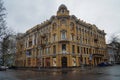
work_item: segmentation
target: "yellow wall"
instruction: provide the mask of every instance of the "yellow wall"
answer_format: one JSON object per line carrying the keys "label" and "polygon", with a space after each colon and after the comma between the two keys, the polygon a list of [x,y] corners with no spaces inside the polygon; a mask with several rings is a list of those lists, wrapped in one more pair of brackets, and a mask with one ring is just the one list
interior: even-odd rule
{"label": "yellow wall", "polygon": [[[100,63],[102,61],[104,61],[104,55],[106,55],[106,50],[105,33],[103,30],[99,30],[95,25],[89,24],[83,21],[78,19],[74,16],[69,15],[69,11],[67,10],[66,6],[62,5],[59,8],[59,9],[56,16],[52,16],[50,19],[39,25],[37,25],[31,29],[27,31],[26,32],[26,33],[21,36],[18,36],[17,41],[17,49],[16,66],[23,67],[39,67],[40,65],[39,60],[42,59],[42,63],[41,67],[62,67],[62,57],[67,57],[67,67],[76,67],[86,63],[88,66],[89,64],[89,55],[92,54],[93,56],[91,61],[93,65]],[[62,40],[61,37],[61,32],[64,31],[66,32],[66,38]],[[65,55],[62,51],[62,44],[66,44],[66,50]],[[56,53],[54,54],[53,48],[54,44],[56,47]],[[25,54],[28,51],[31,50],[31,54],[29,56]],[[72,45],[74,45],[74,55],[72,52]],[[55,59],[56,57],[56,66],[53,66],[54,63],[53,62]],[[80,62],[79,57],[80,59],[82,54],[82,62]],[[53,35],[55,35],[56,33],[55,41]],[[79,45],[79,54],[77,48]],[[70,39],[72,39],[71,34],[73,35],[73,40]],[[51,60],[47,61],[48,57]],[[62,9],[64,9],[64,11],[62,14]],[[49,64],[50,61],[50,66],[46,66]],[[47,53],[47,49],[48,47],[48,51]],[[98,58],[98,62],[97,60]],[[76,66],[75,64],[76,62]]]}

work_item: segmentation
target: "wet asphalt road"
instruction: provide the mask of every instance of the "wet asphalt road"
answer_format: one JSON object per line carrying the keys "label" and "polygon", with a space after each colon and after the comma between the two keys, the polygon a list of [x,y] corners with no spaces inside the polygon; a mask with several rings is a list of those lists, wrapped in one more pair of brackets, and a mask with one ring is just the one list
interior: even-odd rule
{"label": "wet asphalt road", "polygon": [[23,70],[14,70],[0,71],[0,80],[120,80],[120,65],[117,65],[113,66],[99,68],[97,67],[93,69],[89,69],[89,68],[82,70],[78,68],[77,69],[69,70],[64,70],[66,69],[62,70],[44,71],[39,71]]}

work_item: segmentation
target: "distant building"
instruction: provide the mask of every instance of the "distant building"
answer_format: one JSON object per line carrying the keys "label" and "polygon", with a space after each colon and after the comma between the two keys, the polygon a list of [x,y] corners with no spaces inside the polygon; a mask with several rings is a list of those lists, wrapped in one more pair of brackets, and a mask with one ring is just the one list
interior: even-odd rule
{"label": "distant building", "polygon": [[113,61],[115,63],[120,63],[120,47],[119,49],[120,44],[118,43],[109,43],[111,44],[107,44],[107,48],[109,56],[109,61]]}
{"label": "distant building", "polygon": [[96,25],[94,25],[84,22],[83,20],[77,19],[77,17],[73,15],[69,15],[69,11],[65,5],[61,5],[58,9],[57,14],[56,16],[53,16],[48,20],[42,23],[35,26],[27,31],[23,34],[17,37],[17,45],[16,60],[15,62],[16,66],[21,67],[76,67],[82,65],[80,64],[84,64],[89,65],[89,64],[96,65],[102,62],[107,59],[106,55],[107,51],[105,39],[105,34],[104,30],[101,30],[96,27]]}
{"label": "distant building", "polygon": [[108,57],[109,55],[108,61],[112,63],[113,65],[115,62],[115,55],[118,53],[116,52],[117,50],[113,45],[109,44],[107,44],[107,45]]}

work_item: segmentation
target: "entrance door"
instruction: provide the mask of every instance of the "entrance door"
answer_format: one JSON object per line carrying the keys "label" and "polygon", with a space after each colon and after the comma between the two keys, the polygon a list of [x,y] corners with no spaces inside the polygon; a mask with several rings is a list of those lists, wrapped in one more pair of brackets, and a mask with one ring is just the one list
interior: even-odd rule
{"label": "entrance door", "polygon": [[62,57],[61,61],[62,60],[61,62],[63,63],[61,63],[63,68],[66,68],[67,66],[67,57]]}

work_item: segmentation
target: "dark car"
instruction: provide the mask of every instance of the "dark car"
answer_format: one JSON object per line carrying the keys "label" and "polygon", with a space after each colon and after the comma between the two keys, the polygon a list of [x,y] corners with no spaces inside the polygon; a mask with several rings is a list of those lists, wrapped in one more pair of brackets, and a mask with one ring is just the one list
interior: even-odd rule
{"label": "dark car", "polygon": [[110,65],[106,62],[101,62],[103,63],[99,63],[98,66],[101,67],[109,66]]}
{"label": "dark car", "polygon": [[17,67],[16,66],[13,66],[9,67],[9,69],[17,69]]}

